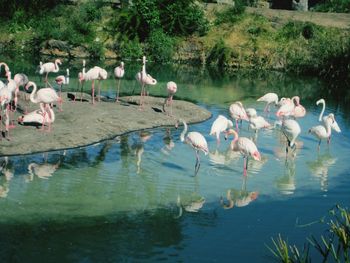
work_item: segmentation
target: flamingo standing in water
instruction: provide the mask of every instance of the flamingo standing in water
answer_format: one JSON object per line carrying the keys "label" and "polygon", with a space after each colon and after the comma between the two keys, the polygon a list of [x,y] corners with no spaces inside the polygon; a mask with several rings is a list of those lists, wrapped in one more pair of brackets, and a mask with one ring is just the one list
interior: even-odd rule
{"label": "flamingo standing in water", "polygon": [[225,137],[227,138],[228,136],[232,134],[235,138],[231,141],[230,148],[232,151],[239,152],[243,155],[244,160],[244,164],[243,175],[246,176],[247,174],[248,162],[248,158],[251,157],[255,160],[259,161],[261,160],[261,156],[254,142],[248,138],[244,137],[239,137],[238,133],[234,130],[233,129],[229,129],[226,133]]}
{"label": "flamingo standing in water", "polygon": [[236,125],[236,129],[238,132],[238,120],[242,121],[243,120],[248,120],[247,114],[244,108],[242,103],[239,101],[230,105],[229,110],[230,114],[233,119],[235,119]]}
{"label": "flamingo standing in water", "polygon": [[199,171],[200,165],[199,151],[203,151],[206,156],[209,152],[207,142],[205,138],[201,133],[197,132],[190,132],[186,135],[188,129],[187,125],[185,121],[180,119],[176,124],[176,128],[178,126],[178,122],[182,122],[184,126],[184,129],[181,134],[180,137],[181,142],[184,142],[191,146],[195,151],[196,157],[195,171],[195,175],[197,175],[198,171]]}
{"label": "flamingo standing in water", "polygon": [[43,130],[44,128],[46,117],[45,115],[47,114],[46,107],[50,105],[52,103],[57,102],[61,105],[62,104],[62,100],[57,94],[55,90],[51,88],[43,88],[37,91],[37,87],[35,83],[31,81],[29,81],[25,88],[27,91],[29,87],[33,86],[33,89],[30,95],[30,100],[34,103],[39,103],[40,105],[41,110],[44,116],[44,121],[42,127]]}
{"label": "flamingo standing in water", "polygon": [[53,62],[48,62],[43,64],[41,61],[39,67],[40,67],[39,74],[41,75],[45,73],[46,73],[45,78],[45,80],[46,88],[48,83],[51,86],[48,82],[48,74],[51,72],[57,73],[59,70],[59,65],[61,65],[62,64],[60,59],[57,59]]}
{"label": "flamingo standing in water", "polygon": [[271,124],[265,120],[262,116],[258,116],[256,110],[251,108],[248,108],[246,111],[250,123],[249,126],[251,129],[255,130],[255,133],[259,132],[257,131],[263,128],[270,128],[271,126]]}
{"label": "flamingo standing in water", "polygon": [[147,74],[146,69],[146,58],[147,57],[143,56],[143,63],[141,72],[138,72],[136,75],[136,80],[140,83],[141,87],[140,106],[141,108],[143,105],[144,101],[144,97],[146,94],[146,85],[155,85],[157,84],[157,80],[152,77],[151,75]]}
{"label": "flamingo standing in water", "polygon": [[282,126],[281,128],[282,132],[285,136],[287,140],[286,151],[286,158],[288,154],[288,150],[289,146],[290,148],[294,149],[294,153],[296,149],[296,145],[295,143],[296,139],[300,133],[301,131],[300,124],[299,126],[298,122],[292,119],[287,119],[282,122]]}
{"label": "flamingo standing in water", "polygon": [[36,110],[26,114],[19,117],[18,118],[18,122],[23,125],[28,124],[38,124],[42,125],[42,130],[44,126],[43,126],[46,122],[48,125],[48,130],[50,133],[51,129],[51,125],[55,120],[55,116],[54,112],[51,107],[47,106],[45,108],[47,114],[45,114],[40,110]]}
{"label": "flamingo standing in water", "polygon": [[69,70],[67,67],[66,72],[66,76],[62,75],[57,76],[55,79],[56,84],[59,85],[59,96],[61,99],[62,101],[62,94],[61,96],[62,90],[62,85],[68,85],[69,83]]}
{"label": "flamingo standing in water", "polygon": [[[323,121],[325,124],[327,116],[323,116],[325,109],[325,100],[323,99],[321,99],[316,102],[317,105],[322,104],[322,110],[319,116],[319,121]],[[338,133],[342,132],[341,131],[341,130],[338,124],[335,119],[335,116],[334,118],[334,122],[332,122],[331,127],[334,130]],[[330,141],[330,136],[329,139]]]}
{"label": "flamingo standing in water", "polygon": [[94,91],[94,84],[95,80],[99,80],[98,89],[98,101],[100,101],[100,90],[101,80],[106,80],[108,75],[106,70],[101,68],[101,67],[96,66],[89,70],[85,73],[85,67],[83,68],[83,72],[81,73],[79,73],[79,80],[81,84],[83,81],[87,81],[91,80],[92,82],[92,104],[95,104],[95,101],[94,96],[95,98]]}
{"label": "flamingo standing in water", "polygon": [[325,116],[324,123],[324,125],[321,125],[315,126],[309,129],[309,133],[310,133],[319,139],[318,148],[319,151],[320,147],[320,146],[322,139],[327,139],[328,145],[330,142],[330,140],[329,139],[331,135],[331,126],[334,121],[335,121],[333,112],[332,114],[331,112],[328,116]]}
{"label": "flamingo standing in water", "polygon": [[264,109],[264,112],[269,112],[270,110],[270,105],[274,103],[277,107],[278,101],[278,95],[275,93],[268,93],[258,99],[257,100],[257,101],[261,102],[266,102],[266,105]]}
{"label": "flamingo standing in water", "polygon": [[121,81],[121,77],[122,79],[125,73],[124,62],[121,62],[119,66],[114,69],[114,74],[116,78],[117,80],[118,78],[118,82],[116,96],[116,102],[119,102],[119,94]]}
{"label": "flamingo standing in water", "polygon": [[167,112],[165,110],[165,105],[170,106],[170,114],[172,117],[172,111],[173,97],[174,95],[177,91],[177,84],[175,82],[171,81],[167,83],[167,86],[168,96],[165,100],[163,106],[163,112]]}
{"label": "flamingo standing in water", "polygon": [[306,111],[304,107],[300,104],[300,100],[299,96],[295,96],[292,98],[292,102],[293,101],[295,105],[293,114],[294,118],[300,118],[305,116],[306,115]]}
{"label": "flamingo standing in water", "polygon": [[211,127],[211,130],[209,135],[215,135],[217,140],[217,145],[221,144],[220,143],[220,133],[223,132],[224,132],[229,128],[233,127],[233,125],[232,121],[228,119],[224,116],[223,115],[219,115],[215,121],[213,123]]}

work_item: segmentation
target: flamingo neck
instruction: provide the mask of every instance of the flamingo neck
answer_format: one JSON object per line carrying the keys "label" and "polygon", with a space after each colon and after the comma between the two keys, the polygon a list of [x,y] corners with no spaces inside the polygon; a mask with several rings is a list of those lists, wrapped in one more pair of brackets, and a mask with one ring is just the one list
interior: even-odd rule
{"label": "flamingo neck", "polygon": [[318,106],[321,102],[322,106],[322,110],[319,116],[319,121],[322,121],[323,116],[325,109],[325,100],[323,99],[321,99],[316,102],[316,103]]}
{"label": "flamingo neck", "polygon": [[54,62],[55,66],[55,71],[53,72],[58,72],[59,71],[59,67],[58,64],[60,61],[59,60],[55,60],[55,64]]}
{"label": "flamingo neck", "polygon": [[34,103],[38,103],[38,102],[35,97],[37,89],[37,87],[35,83],[33,83],[30,85],[26,87],[33,86],[33,89],[30,95],[30,100]]}
{"label": "flamingo neck", "polygon": [[180,136],[181,143],[182,142],[184,142],[185,138],[185,134],[187,133],[188,127],[185,121],[182,120],[182,122],[184,126],[184,128]]}

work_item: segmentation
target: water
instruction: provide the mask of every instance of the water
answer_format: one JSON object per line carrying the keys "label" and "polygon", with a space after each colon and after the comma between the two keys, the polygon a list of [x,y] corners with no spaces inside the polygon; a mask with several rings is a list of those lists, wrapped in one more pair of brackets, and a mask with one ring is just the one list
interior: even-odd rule
{"label": "water", "polygon": [[[241,72],[231,77],[198,68],[184,67],[160,67],[150,64],[148,73],[157,78],[159,85],[150,89],[150,94],[165,95],[165,82],[175,80],[178,85],[177,97],[193,101],[210,110],[213,116],[210,120],[189,126],[189,131],[200,131],[208,140],[210,151],[208,156],[201,155],[201,165],[198,175],[194,176],[195,154],[190,147],[180,142],[179,137],[182,130],[171,127],[135,132],[90,146],[77,149],[25,156],[1,157],[0,196],[0,258],[2,262],[16,261],[36,262],[43,258],[50,262],[182,261],[213,262],[272,262],[272,256],[265,245],[272,245],[271,239],[280,233],[291,242],[301,246],[312,232],[316,237],[324,233],[325,225],[318,223],[303,227],[301,225],[319,220],[336,204],[347,206],[349,202],[349,164],[347,156],[349,145],[349,108],[341,98],[341,94],[330,94],[325,84],[314,78],[305,78],[277,73],[251,74]],[[220,146],[216,149],[216,139],[208,135],[212,123],[219,114],[227,115],[228,106],[235,100],[241,100],[246,107],[255,107],[261,115],[265,104],[256,102],[256,98],[272,90],[284,96],[300,95],[302,104],[307,108],[307,116],[298,120],[302,129],[295,158],[286,159],[283,137],[278,130],[260,131],[257,138],[257,144],[262,156],[262,162],[249,161],[248,178],[243,177],[243,160],[241,156],[232,154],[228,149],[229,142],[222,140]],[[320,109],[314,102],[321,97],[325,97],[327,104],[326,113],[333,112],[342,131],[338,134],[333,133],[330,147],[324,141],[317,153],[317,141],[306,132],[310,127],[319,124],[317,120]],[[136,86],[134,79],[138,66],[126,66],[127,74],[122,83],[122,93],[129,94]],[[115,93],[113,78],[102,83],[102,95],[113,97]],[[63,89],[76,90],[79,65],[71,70],[71,83]],[[254,137],[244,121],[240,136]],[[40,84],[39,78],[31,68],[30,78]],[[272,123],[276,120],[272,113],[266,117]],[[227,200],[227,193],[231,193],[232,203]],[[318,259],[318,255],[312,251],[313,258]],[[179,201],[183,210],[180,214]],[[113,64],[108,67],[112,72]]]}

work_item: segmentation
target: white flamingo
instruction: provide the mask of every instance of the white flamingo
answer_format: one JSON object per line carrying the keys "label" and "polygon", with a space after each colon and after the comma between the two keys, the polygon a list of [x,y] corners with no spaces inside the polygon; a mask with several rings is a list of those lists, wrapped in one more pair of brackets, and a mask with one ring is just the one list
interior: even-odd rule
{"label": "white flamingo", "polygon": [[286,151],[286,158],[288,154],[288,147],[294,149],[294,153],[296,149],[296,145],[295,143],[296,139],[300,133],[301,131],[300,124],[299,126],[298,122],[292,119],[287,119],[282,122],[282,126],[281,128],[282,132],[285,136],[287,140]]}
{"label": "white flamingo", "polygon": [[69,83],[69,70],[67,67],[66,72],[66,76],[62,75],[57,76],[55,79],[56,84],[59,86],[59,96],[62,100],[62,86],[64,85],[68,85]]}
{"label": "white flamingo", "polygon": [[217,145],[221,144],[220,143],[220,133],[225,131],[229,128],[233,127],[233,125],[232,121],[228,119],[224,116],[223,115],[219,115],[213,123],[211,127],[211,130],[209,135],[215,135],[217,140]]}
{"label": "white flamingo", "polygon": [[259,102],[266,102],[266,105],[264,109],[264,112],[269,112],[270,110],[270,105],[274,103],[277,107],[278,101],[278,95],[275,93],[268,93],[258,99],[256,100]]}
{"label": "white flamingo", "polygon": [[226,138],[230,135],[234,136],[233,140],[231,141],[230,148],[232,151],[239,152],[243,155],[244,160],[244,164],[243,175],[245,176],[247,175],[248,159],[250,157],[251,157],[255,160],[259,161],[261,160],[261,156],[254,142],[248,138],[244,137],[239,137],[238,133],[234,130],[230,128],[226,134]]}
{"label": "white flamingo", "polygon": [[140,83],[141,87],[140,108],[141,106],[142,108],[143,104],[144,97],[146,94],[146,85],[155,85],[157,84],[157,80],[152,77],[151,75],[147,74],[146,69],[146,58],[147,57],[143,56],[143,63],[141,72],[138,72],[136,75],[136,80]]}
{"label": "white flamingo", "polygon": [[331,135],[331,124],[335,121],[333,112],[332,114],[331,112],[328,116],[325,116],[324,123],[323,125],[318,125],[313,127],[309,129],[309,133],[310,133],[316,137],[317,137],[319,141],[318,146],[318,151],[320,148],[321,141],[324,139],[327,139],[328,145],[330,141],[329,139]]}
{"label": "white flamingo", "polygon": [[165,110],[165,105],[170,106],[170,115],[172,115],[172,111],[173,97],[174,95],[177,91],[177,84],[175,82],[171,81],[170,80],[167,84],[167,88],[168,96],[165,100],[163,106],[163,112],[167,112]]}
{"label": "white flamingo", "polygon": [[14,98],[15,108],[17,108],[18,96],[19,88],[20,86],[25,87],[25,86],[28,82],[29,81],[28,76],[22,73],[18,73],[14,75],[14,80],[16,83],[15,97]]}
{"label": "white flamingo", "polygon": [[6,70],[6,74],[8,82],[6,86],[1,89],[0,90],[0,102],[1,108],[5,113],[5,131],[7,135],[7,138],[10,139],[9,133],[9,129],[15,125],[10,126],[10,113],[11,109],[10,108],[10,104],[13,98],[13,94],[15,93],[16,87],[17,86],[15,81],[11,78],[11,72]]}
{"label": "white flamingo", "polygon": [[265,120],[262,116],[258,116],[257,114],[251,114],[251,112],[248,116],[250,125],[248,126],[252,129],[255,130],[256,134],[260,129],[265,128],[270,128],[271,126],[271,124]]}
{"label": "white flamingo", "polygon": [[238,120],[242,121],[243,120],[248,120],[247,114],[244,108],[242,103],[239,101],[230,105],[229,110],[230,115],[235,121],[236,125],[236,129],[238,132]]}
{"label": "white flamingo", "polygon": [[51,125],[55,120],[55,114],[51,107],[48,107],[48,105],[45,109],[47,113],[48,114],[44,114],[41,110],[36,110],[26,114],[19,117],[18,118],[18,122],[22,124],[22,125],[31,124],[38,124],[42,125],[42,130],[44,126],[43,124],[47,123],[48,125],[48,131],[51,131]]}
{"label": "white flamingo", "polygon": [[305,116],[306,115],[306,111],[304,107],[300,104],[300,97],[298,96],[294,96],[292,99],[295,105],[293,114],[294,118],[300,118]]}
{"label": "white flamingo", "polygon": [[[319,121],[323,121],[325,124],[325,121],[327,117],[328,116],[323,116],[325,109],[326,105],[324,104],[326,104],[324,99],[321,99],[316,102],[317,105],[322,104],[322,110],[319,116]],[[335,118],[334,116],[334,121],[331,125],[331,128],[337,132],[338,134],[339,132],[340,134],[341,130],[338,124],[335,119]]]}
{"label": "white flamingo", "polygon": [[294,111],[295,105],[292,99],[288,98],[283,98],[283,101],[281,98],[280,105],[280,106],[276,113],[276,116],[279,117],[286,117],[290,116],[294,114]]}
{"label": "white flamingo", "polygon": [[120,101],[119,100],[119,94],[121,81],[121,77],[122,79],[125,73],[124,62],[121,62],[119,66],[114,69],[114,74],[116,78],[117,80],[118,78],[118,82],[116,96],[116,102]]}
{"label": "white flamingo", "polygon": [[209,152],[207,142],[205,138],[201,133],[197,132],[190,132],[186,135],[188,128],[186,122],[183,120],[179,120],[176,125],[177,127],[179,121],[183,123],[184,127],[184,129],[181,134],[180,137],[181,142],[184,142],[191,146],[195,151],[196,157],[195,171],[195,175],[197,175],[198,171],[199,171],[200,165],[199,151],[203,151],[206,156]]}
{"label": "white flamingo", "polygon": [[85,81],[92,81],[92,103],[95,104],[94,93],[94,84],[95,80],[99,80],[98,89],[98,101],[100,101],[100,90],[101,80],[106,80],[108,75],[106,70],[101,68],[101,67],[96,66],[89,70],[85,73],[85,68],[84,66],[83,71],[80,75],[79,73],[79,80],[80,82]]}
{"label": "white flamingo", "polygon": [[[50,72],[54,72],[55,73],[59,72],[59,65],[61,65],[62,64],[60,59],[57,59],[53,62],[48,62],[43,64],[41,61],[39,67],[40,67],[39,74],[41,75],[45,73],[46,73],[45,78],[45,82],[47,87],[48,81],[48,75]],[[49,85],[51,86],[50,83]]]}

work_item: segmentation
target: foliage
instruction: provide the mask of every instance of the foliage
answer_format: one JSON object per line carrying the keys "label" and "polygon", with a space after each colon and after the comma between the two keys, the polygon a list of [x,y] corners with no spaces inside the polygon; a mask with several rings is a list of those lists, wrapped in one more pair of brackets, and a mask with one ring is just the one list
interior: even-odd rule
{"label": "foliage", "polygon": [[180,0],[176,1],[166,0],[134,0],[133,5],[123,9],[112,23],[115,27],[116,32],[131,39],[139,38],[143,42],[149,37],[150,33],[157,30],[161,30],[170,36],[186,36],[195,33],[202,35],[208,30],[208,23],[204,16],[203,10],[196,4],[194,0]]}
{"label": "foliage", "polygon": [[322,31],[321,27],[315,25],[315,24],[308,22],[298,22],[292,21],[294,22],[289,22],[284,25],[277,33],[277,38],[280,39],[289,40],[296,39],[302,37],[306,38],[304,39],[309,39],[313,38],[316,31]]}
{"label": "foliage", "polygon": [[350,0],[325,0],[313,7],[312,11],[325,12],[333,12],[346,13],[350,13]]}
{"label": "foliage", "polygon": [[232,53],[232,52],[226,45],[223,39],[220,39],[214,46],[210,51],[208,56],[207,58],[207,62],[209,65],[213,65],[214,64],[218,66],[220,68],[224,67],[229,61],[231,57]]}
{"label": "foliage", "polygon": [[217,12],[216,14],[216,18],[214,22],[215,25],[218,25],[226,23],[233,24],[238,21],[241,17],[245,10],[245,6],[243,2],[244,1],[239,0],[237,1],[235,1],[235,5],[224,10],[225,11]]}
{"label": "foliage", "polygon": [[[279,262],[291,263],[298,262],[311,262],[311,259],[309,255],[309,250],[310,244],[322,257],[324,262],[332,261],[339,262],[350,262],[350,213],[349,209],[340,207],[339,205],[329,211],[330,219],[325,223],[328,229],[326,235],[322,235],[318,240],[315,236],[308,237],[308,242],[304,244],[304,249],[300,252],[298,248],[294,245],[290,245],[279,235],[276,240],[272,238],[273,247],[267,247],[270,251]],[[322,219],[320,222],[324,222]]]}
{"label": "foliage", "polygon": [[116,50],[119,55],[122,59],[129,59],[134,60],[132,59],[137,59],[141,58],[143,54],[143,50],[142,46],[139,42],[138,39],[132,40],[124,39],[124,40],[120,42],[120,44],[116,46]]}
{"label": "foliage", "polygon": [[156,30],[152,32],[151,33],[147,40],[147,46],[146,53],[150,54],[152,60],[159,62],[167,62],[171,60],[174,52],[174,40],[160,30]]}

